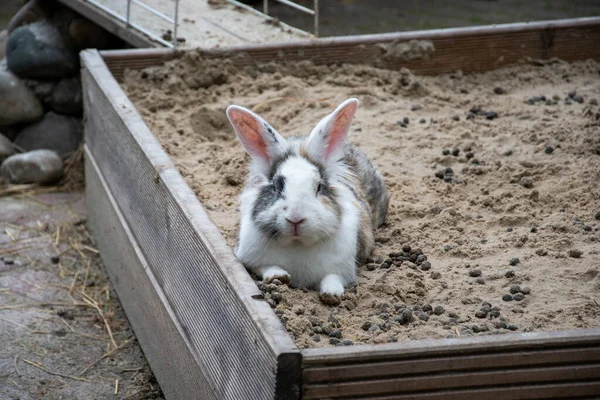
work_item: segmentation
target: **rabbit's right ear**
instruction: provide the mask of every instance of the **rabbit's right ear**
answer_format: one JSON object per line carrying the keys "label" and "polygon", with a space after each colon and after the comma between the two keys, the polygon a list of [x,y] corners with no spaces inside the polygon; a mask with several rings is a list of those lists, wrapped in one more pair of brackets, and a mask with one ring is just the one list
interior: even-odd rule
{"label": "rabbit's right ear", "polygon": [[272,161],[286,142],[284,138],[277,133],[269,124],[260,117],[251,111],[239,106],[232,105],[227,108],[226,112],[227,116],[243,146],[251,157],[269,163]]}

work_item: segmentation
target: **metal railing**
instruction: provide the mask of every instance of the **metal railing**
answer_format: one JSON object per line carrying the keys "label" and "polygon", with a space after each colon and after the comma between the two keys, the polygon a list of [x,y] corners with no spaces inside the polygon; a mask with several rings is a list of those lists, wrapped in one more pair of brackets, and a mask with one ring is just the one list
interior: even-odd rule
{"label": "metal railing", "polygon": [[[319,0],[313,0],[313,9],[310,9],[301,5],[290,0],[273,0],[288,6],[295,9],[307,14],[314,16],[314,35],[318,37],[319,35]],[[263,0],[263,10],[264,14],[268,15],[269,7],[269,0]]]}
{"label": "metal railing", "polygon": [[[95,0],[86,0],[90,3],[124,23],[129,27],[133,28],[148,36],[167,47],[173,48],[177,46],[178,15],[179,11],[179,0],[175,0],[174,18],[169,17],[157,10],[145,4],[138,0],[127,0],[126,16],[123,16],[114,11]],[[158,36],[144,28],[136,24],[131,21],[131,3],[138,5],[151,13],[168,22],[173,24],[172,40],[168,41]]]}

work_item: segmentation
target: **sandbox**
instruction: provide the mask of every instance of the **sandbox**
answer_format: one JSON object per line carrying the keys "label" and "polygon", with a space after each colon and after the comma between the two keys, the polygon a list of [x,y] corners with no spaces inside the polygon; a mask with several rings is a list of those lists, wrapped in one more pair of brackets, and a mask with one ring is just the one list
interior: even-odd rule
{"label": "sandbox", "polygon": [[[90,223],[124,307],[165,394],[178,399],[200,394],[207,398],[461,398],[486,394],[498,398],[580,397],[600,391],[598,308],[594,298],[598,291],[598,184],[598,105],[598,51],[594,45],[600,35],[600,21],[594,19],[334,39],[316,42],[186,53],[151,51],[85,53],[87,164]],[[316,293],[293,288],[259,288],[230,251],[235,242],[237,196],[243,184],[247,160],[221,112],[231,101],[252,108],[284,134],[303,134],[340,101],[353,95],[362,101],[350,136],[383,172],[393,197],[388,224],[376,232],[378,245],[371,264],[359,267],[359,281],[336,311],[319,303]],[[412,260],[407,245],[424,253],[427,259]],[[176,57],[180,60],[139,72],[123,70],[154,66]],[[114,79],[122,79],[136,108]],[[409,307],[412,320],[396,319]],[[328,335],[333,328],[341,330],[341,337]]]}

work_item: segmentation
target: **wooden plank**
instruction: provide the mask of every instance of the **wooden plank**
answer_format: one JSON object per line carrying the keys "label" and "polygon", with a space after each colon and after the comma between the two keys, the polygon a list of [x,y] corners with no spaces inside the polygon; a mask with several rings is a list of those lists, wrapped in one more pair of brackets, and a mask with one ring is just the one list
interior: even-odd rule
{"label": "wooden plank", "polygon": [[[241,67],[260,62],[279,60],[290,62],[309,60],[318,63],[362,63],[390,69],[408,68],[419,74],[437,74],[461,70],[465,72],[485,71],[510,65],[521,61],[526,57],[545,60],[555,57],[570,61],[592,58],[600,59],[600,17],[593,17],[543,22],[507,24],[495,26],[460,28],[345,37],[283,43],[239,46],[206,50],[201,51],[202,56],[208,58],[228,58]],[[389,55],[386,48],[395,44],[409,42],[413,40],[430,40],[435,50],[418,58],[406,59]],[[122,52],[123,64],[113,63],[111,70],[118,80],[127,66],[127,59],[136,58],[136,63],[128,67],[156,65],[156,58],[148,53],[143,64],[134,52]]]}
{"label": "wooden plank", "polygon": [[115,36],[119,37],[134,47],[143,48],[161,47],[163,46],[142,33],[136,30],[128,28],[123,22],[119,21],[97,7],[83,0],[57,0],[98,25]]}
{"label": "wooden plank", "polygon": [[494,354],[486,354],[470,356],[442,357],[426,358],[419,356],[412,359],[399,361],[373,362],[316,367],[308,367],[303,370],[303,381],[310,384],[330,382],[340,382],[356,380],[375,379],[390,377],[398,378],[408,375],[442,372],[459,371],[479,371],[487,369],[515,366],[562,365],[571,363],[594,362],[600,362],[600,347],[581,347],[583,348],[555,349],[544,351],[525,351]]}
{"label": "wooden plank", "polygon": [[590,346],[596,347],[600,345],[600,329],[579,329],[565,331],[535,332],[480,336],[465,338],[437,339],[419,340],[385,344],[306,349],[302,350],[304,366],[335,365],[346,365],[355,362],[364,362],[407,359],[417,357],[433,357],[457,355],[484,354],[492,354],[503,351],[531,351],[549,349],[558,349],[567,347]]}
{"label": "wooden plank", "polygon": [[455,400],[476,399],[505,400],[548,399],[562,399],[566,398],[577,399],[597,399],[600,392],[600,382],[593,382],[580,381],[576,382],[536,385],[513,386],[466,390],[448,390],[433,392],[428,392],[414,393],[403,395],[375,396],[361,397],[361,399],[370,400]]}
{"label": "wooden plank", "polygon": [[190,399],[200,397],[204,399],[216,399],[217,397],[196,363],[189,346],[172,316],[173,312],[160,287],[105,182],[92,155],[85,147],[86,200],[88,213],[87,222],[94,240],[100,251],[101,257],[138,340],[167,399]]}
{"label": "wooden plank", "polygon": [[554,367],[524,368],[518,368],[511,366],[510,368],[479,372],[471,371],[455,373],[447,373],[404,377],[400,379],[389,379],[359,380],[348,382],[310,385],[304,384],[303,392],[304,398],[353,397],[382,394],[398,394],[422,391],[440,388],[444,389],[509,385],[540,383],[580,380],[600,380],[600,364],[571,365]]}
{"label": "wooden plank", "polygon": [[[260,292],[249,275],[237,260],[195,195],[185,182],[107,69],[96,50],[82,51],[84,91],[86,143],[124,216],[173,312],[172,318],[182,327],[181,335],[190,343],[196,363],[219,398],[236,399],[299,398],[301,355],[288,333],[267,304],[256,297]],[[155,330],[157,326],[145,326],[146,329]]]}

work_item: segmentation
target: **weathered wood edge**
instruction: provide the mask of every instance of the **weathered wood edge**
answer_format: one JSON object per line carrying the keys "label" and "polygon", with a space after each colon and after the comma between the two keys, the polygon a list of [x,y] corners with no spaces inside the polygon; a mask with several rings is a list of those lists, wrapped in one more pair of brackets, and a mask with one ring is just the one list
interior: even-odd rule
{"label": "weathered wood edge", "polygon": [[513,350],[530,350],[566,346],[582,346],[590,344],[600,345],[600,329],[579,329],[547,332],[533,332],[497,335],[479,336],[464,338],[431,339],[372,345],[357,345],[349,347],[321,348],[302,349],[304,367],[323,364],[341,364],[350,362],[383,361],[393,359],[400,359],[411,358],[416,356],[423,357],[457,354],[489,353]]}
{"label": "weathered wood edge", "polygon": [[148,48],[163,47],[158,42],[154,41],[142,33],[133,29],[128,29],[125,24],[109,16],[102,10],[83,0],[58,0],[58,1],[90,20],[94,22],[107,31],[121,38],[134,47]]}
{"label": "weathered wood edge", "polygon": [[[150,268],[103,177],[89,149],[85,145],[86,203],[88,214],[88,226],[97,246],[112,283],[119,294],[120,299],[132,326],[165,396],[169,398],[192,398],[200,395],[204,398],[218,398],[206,380],[192,353],[186,336],[181,334],[181,328],[160,286]],[[148,326],[161,326],[160,335],[156,335]],[[152,313],[145,312],[144,307],[151,307]],[[133,296],[138,301],[130,301]]]}
{"label": "weathered wood edge", "polygon": [[152,162],[155,167],[157,179],[161,180],[170,191],[173,197],[191,222],[198,236],[207,246],[218,264],[223,270],[223,274],[242,302],[248,314],[260,329],[261,333],[280,363],[276,375],[276,398],[297,398],[301,376],[301,354],[290,336],[266,302],[256,299],[260,293],[253,280],[235,256],[195,195],[143,121],[128,98],[114,79],[96,50],[87,50],[81,53],[82,63],[93,76],[106,94],[113,107],[125,123],[136,128],[131,130],[141,149]]}

